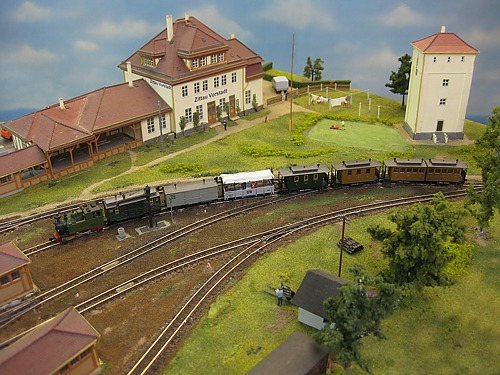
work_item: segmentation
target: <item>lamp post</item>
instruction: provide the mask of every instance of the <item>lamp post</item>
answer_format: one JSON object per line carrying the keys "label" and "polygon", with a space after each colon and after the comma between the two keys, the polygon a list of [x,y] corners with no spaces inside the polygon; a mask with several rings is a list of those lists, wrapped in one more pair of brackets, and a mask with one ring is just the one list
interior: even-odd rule
{"label": "lamp post", "polygon": [[161,118],[161,103],[159,99],[158,102],[158,115],[159,119],[160,135],[160,150],[163,154],[164,151],[163,136],[163,135],[162,131],[163,125]]}

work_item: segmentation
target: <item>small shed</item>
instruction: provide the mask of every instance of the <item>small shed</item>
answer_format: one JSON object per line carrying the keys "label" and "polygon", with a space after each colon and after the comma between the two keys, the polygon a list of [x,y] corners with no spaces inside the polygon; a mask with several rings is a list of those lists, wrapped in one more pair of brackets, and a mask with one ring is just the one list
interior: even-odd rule
{"label": "small shed", "polygon": [[330,169],[327,165],[321,164],[310,164],[312,165],[293,166],[286,168],[282,168],[278,170],[278,178],[281,191],[287,191],[292,192],[301,190],[316,189],[322,189],[328,187],[330,176]]}
{"label": "small shed", "polygon": [[329,350],[326,346],[316,343],[312,338],[305,334],[297,331],[292,334],[279,346],[247,373],[250,375],[265,375],[269,374],[280,375],[316,375],[325,374],[327,367]]}
{"label": "small shed", "polygon": [[381,163],[376,160],[369,159],[365,160],[359,160],[343,161],[340,163],[332,163],[332,182],[335,184],[345,185],[375,182],[379,177]]}
{"label": "small shed", "polygon": [[348,281],[322,270],[308,270],[291,303],[298,307],[298,320],[302,323],[319,330],[325,327],[325,323],[329,323],[329,317],[323,303],[328,297],[337,297],[339,294],[339,288],[348,283]]}
{"label": "small shed", "polygon": [[99,334],[72,306],[55,317],[43,323],[21,338],[0,351],[0,374],[20,374],[27,375],[50,374],[98,374],[100,370],[100,364],[95,347]]}
{"label": "small shed", "polygon": [[417,182],[421,182],[425,181],[427,166],[423,159],[413,159],[395,158],[393,159],[384,160],[384,164],[386,169],[386,177],[392,182],[404,181]]}
{"label": "small shed", "polygon": [[12,300],[20,298],[36,290],[29,269],[29,265],[31,261],[13,242],[5,242],[0,244],[0,305],[5,304]]}

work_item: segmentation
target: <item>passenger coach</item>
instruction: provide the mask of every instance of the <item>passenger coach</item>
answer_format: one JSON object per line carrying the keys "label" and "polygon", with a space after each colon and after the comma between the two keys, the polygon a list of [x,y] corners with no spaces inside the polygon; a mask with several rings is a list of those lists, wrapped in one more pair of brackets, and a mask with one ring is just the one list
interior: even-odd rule
{"label": "passenger coach", "polygon": [[340,163],[332,163],[332,185],[345,185],[365,183],[371,183],[379,180],[380,174],[380,169],[381,163],[376,160],[369,159],[367,160],[343,161]]}
{"label": "passenger coach", "polygon": [[292,192],[301,190],[316,189],[320,190],[328,187],[330,179],[330,174],[331,172],[329,167],[323,164],[311,164],[313,165],[293,166],[292,167],[279,169],[278,174],[279,191],[285,191]]}
{"label": "passenger coach", "polygon": [[273,172],[269,169],[264,170],[249,172],[243,172],[232,174],[221,174],[220,176],[222,183],[222,187],[224,195],[224,200],[261,195],[274,194],[274,177]]}

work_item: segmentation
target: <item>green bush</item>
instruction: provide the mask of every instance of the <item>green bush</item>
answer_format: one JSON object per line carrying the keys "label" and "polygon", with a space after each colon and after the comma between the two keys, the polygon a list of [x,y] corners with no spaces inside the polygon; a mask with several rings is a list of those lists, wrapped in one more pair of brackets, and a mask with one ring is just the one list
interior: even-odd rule
{"label": "green bush", "polygon": [[387,238],[392,234],[392,230],[388,228],[380,226],[380,224],[376,224],[378,225],[368,226],[367,231],[373,239],[380,241],[382,241]]}
{"label": "green bush", "polygon": [[188,172],[190,173],[195,172],[200,172],[204,169],[204,165],[199,164],[198,164],[176,163],[178,164],[170,165],[162,165],[159,169],[162,173],[169,174],[167,173]]}
{"label": "green bush", "polygon": [[447,265],[445,269],[445,273],[447,277],[454,281],[462,275],[465,274],[467,268],[470,264],[472,262],[474,246],[469,244],[446,243],[445,246],[447,251],[453,255],[454,259]]}

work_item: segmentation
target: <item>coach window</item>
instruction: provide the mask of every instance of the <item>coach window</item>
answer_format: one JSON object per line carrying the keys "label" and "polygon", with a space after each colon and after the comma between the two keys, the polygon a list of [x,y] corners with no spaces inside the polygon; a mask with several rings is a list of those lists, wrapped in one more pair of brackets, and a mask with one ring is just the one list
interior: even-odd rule
{"label": "coach window", "polygon": [[120,212],[119,207],[115,207],[114,212],[115,214],[119,214]]}
{"label": "coach window", "polygon": [[366,174],[370,174],[370,168],[367,168],[365,172]]}
{"label": "coach window", "polygon": [[349,177],[350,176],[352,175],[352,170],[348,170],[347,172],[349,173],[347,173]]}
{"label": "coach window", "polygon": [[451,174],[453,173],[453,169],[448,169],[448,173]]}
{"label": "coach window", "polygon": [[308,177],[310,176],[306,175],[304,177],[304,182],[307,182],[308,181]]}
{"label": "coach window", "polygon": [[12,273],[11,276],[12,281],[16,280],[20,278],[20,274],[19,271],[16,271]]}
{"label": "coach window", "polygon": [[429,168],[429,173],[432,174],[434,173],[434,168]]}
{"label": "coach window", "polygon": [[294,178],[294,182],[297,183],[298,183],[300,179],[299,176],[295,176]]}
{"label": "coach window", "polygon": [[319,175],[318,174],[314,174],[313,177],[313,178],[315,181],[319,179]]}
{"label": "coach window", "polygon": [[399,173],[399,168],[394,168],[394,173]]}
{"label": "coach window", "polygon": [[8,275],[4,275],[6,276],[2,276],[0,280],[1,285],[5,285],[9,283],[10,283],[10,279]]}
{"label": "coach window", "polygon": [[358,176],[359,175],[361,174],[361,170],[359,169],[356,171]]}

